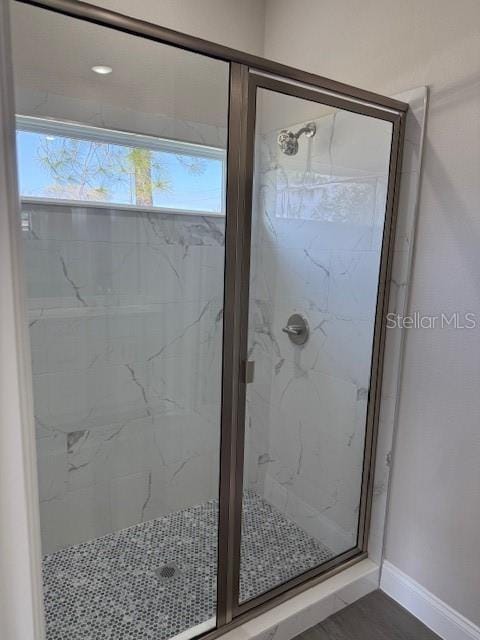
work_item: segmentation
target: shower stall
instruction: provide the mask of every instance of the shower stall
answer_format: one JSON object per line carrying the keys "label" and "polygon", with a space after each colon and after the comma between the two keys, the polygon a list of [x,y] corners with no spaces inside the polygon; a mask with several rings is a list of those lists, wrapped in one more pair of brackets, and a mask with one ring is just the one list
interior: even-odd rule
{"label": "shower stall", "polygon": [[12,26],[17,122],[17,157],[33,383],[47,640],[175,638],[212,637],[366,556],[388,292],[406,104],[88,5],[65,0],[12,3]]}

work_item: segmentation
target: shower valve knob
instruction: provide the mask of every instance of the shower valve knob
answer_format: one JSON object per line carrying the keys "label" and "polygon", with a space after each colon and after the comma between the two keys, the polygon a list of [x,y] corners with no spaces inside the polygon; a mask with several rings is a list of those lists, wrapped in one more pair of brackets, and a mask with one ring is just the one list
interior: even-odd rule
{"label": "shower valve knob", "polygon": [[284,327],[283,326],[282,331],[285,333],[289,335],[299,335],[302,333],[302,329],[303,329],[301,325],[288,325]]}
{"label": "shower valve knob", "polygon": [[293,313],[288,319],[287,323],[282,329],[283,332],[287,334],[290,340],[297,345],[303,345],[308,340],[309,334],[309,327],[306,319],[301,315],[297,313]]}

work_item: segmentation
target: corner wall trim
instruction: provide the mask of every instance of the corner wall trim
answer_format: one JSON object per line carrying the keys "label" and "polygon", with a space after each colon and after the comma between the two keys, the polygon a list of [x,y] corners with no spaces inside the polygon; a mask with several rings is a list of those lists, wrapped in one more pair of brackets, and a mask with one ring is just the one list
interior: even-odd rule
{"label": "corner wall trim", "polygon": [[383,591],[425,624],[429,628],[445,640],[480,640],[480,628],[444,602],[431,593],[410,577],[388,561],[384,561],[382,569],[380,587]]}

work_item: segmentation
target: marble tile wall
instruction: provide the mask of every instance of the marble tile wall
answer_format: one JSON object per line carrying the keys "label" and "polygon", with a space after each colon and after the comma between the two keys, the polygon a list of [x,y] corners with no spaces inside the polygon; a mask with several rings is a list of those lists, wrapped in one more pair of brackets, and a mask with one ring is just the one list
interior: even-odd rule
{"label": "marble tile wall", "polygon": [[44,553],[217,497],[219,439],[224,246],[224,218],[192,216],[38,204],[24,204],[23,214],[31,229],[23,230],[30,322],[43,546]]}
{"label": "marble tile wall", "polygon": [[[256,490],[337,553],[355,545],[363,456],[365,421],[369,382],[371,352],[389,156],[390,124],[339,111],[316,120],[317,134],[311,139],[302,138],[297,156],[283,156],[276,143],[276,130],[259,137],[257,146],[249,340],[249,357],[256,362],[255,382],[247,387],[246,485]],[[293,345],[282,329],[293,312],[304,314],[310,326],[310,338],[303,347]]]}

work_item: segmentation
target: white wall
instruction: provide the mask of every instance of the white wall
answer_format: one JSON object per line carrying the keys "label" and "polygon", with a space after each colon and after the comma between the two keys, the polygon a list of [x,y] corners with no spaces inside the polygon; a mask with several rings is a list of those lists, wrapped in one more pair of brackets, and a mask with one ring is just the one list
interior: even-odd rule
{"label": "white wall", "polygon": [[130,0],[99,0],[93,4],[151,22],[192,35],[235,48],[259,55],[263,54],[265,5],[264,0],[180,0],[144,0],[134,3]]}
{"label": "white wall", "polygon": [[[267,0],[265,56],[389,95],[419,85],[430,85],[431,91],[410,309],[427,314],[480,311],[479,299],[480,173],[480,4],[475,0],[461,0],[455,3],[445,0],[403,1],[375,0],[328,3],[311,0]],[[478,540],[480,532],[480,404],[477,397],[480,380],[480,343],[477,331],[438,329],[407,331],[404,370],[386,552],[388,559],[434,594],[478,624],[480,581],[478,566]]]}

